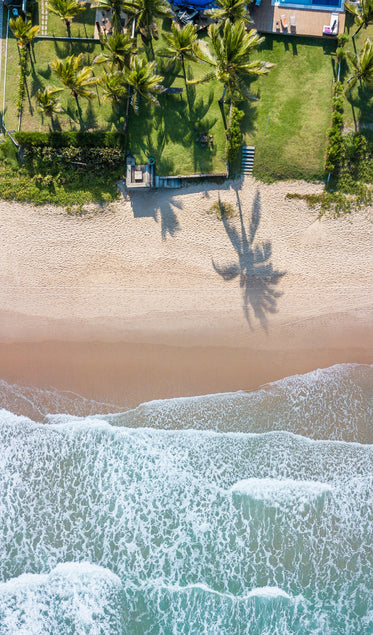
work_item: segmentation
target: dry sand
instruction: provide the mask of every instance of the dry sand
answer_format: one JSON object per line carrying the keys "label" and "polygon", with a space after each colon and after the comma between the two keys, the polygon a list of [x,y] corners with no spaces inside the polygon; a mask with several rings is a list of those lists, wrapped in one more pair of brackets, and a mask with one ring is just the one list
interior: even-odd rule
{"label": "dry sand", "polygon": [[[70,216],[64,210],[2,202],[0,212],[1,231],[0,272],[0,376],[7,381],[76,390],[88,396],[128,404],[151,398],[251,388],[287,375],[350,360],[370,364],[373,360],[373,236],[372,209],[359,211],[346,218],[317,220],[317,211],[309,209],[303,201],[285,199],[286,192],[321,192],[321,186],[297,182],[265,185],[248,178],[243,181],[228,181],[224,185],[192,186],[179,190],[136,193],[107,208],[82,216]],[[235,206],[236,217],[223,222],[207,211],[218,198]]]}

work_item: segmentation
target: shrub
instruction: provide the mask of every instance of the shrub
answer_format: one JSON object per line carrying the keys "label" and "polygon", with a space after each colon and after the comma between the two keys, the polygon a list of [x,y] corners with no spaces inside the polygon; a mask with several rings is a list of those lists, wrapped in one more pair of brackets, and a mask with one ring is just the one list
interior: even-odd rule
{"label": "shrub", "polygon": [[245,114],[236,107],[233,107],[231,117],[230,124],[226,134],[227,140],[226,157],[230,164],[234,161],[240,149],[242,135],[240,126],[240,122],[244,115]]}
{"label": "shrub", "polygon": [[94,147],[125,148],[127,144],[127,135],[122,132],[97,131],[93,132],[70,131],[68,132],[53,132],[49,133],[35,132],[19,132],[15,133],[15,137],[20,145],[26,147],[30,147],[34,146],[41,147],[45,146],[57,148],[66,147]]}
{"label": "shrub", "polygon": [[214,203],[209,209],[208,213],[215,213],[218,220],[222,220],[224,218],[231,218],[235,216],[235,209],[230,203],[224,202],[219,200]]}

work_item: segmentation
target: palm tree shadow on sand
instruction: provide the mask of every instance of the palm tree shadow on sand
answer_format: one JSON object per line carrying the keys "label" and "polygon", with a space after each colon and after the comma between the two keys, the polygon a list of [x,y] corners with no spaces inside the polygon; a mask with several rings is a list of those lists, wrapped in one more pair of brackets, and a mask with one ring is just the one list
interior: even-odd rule
{"label": "palm tree shadow on sand", "polygon": [[247,230],[244,223],[243,214],[238,192],[236,192],[239,215],[239,228],[222,215],[222,220],[228,237],[238,257],[238,261],[221,267],[212,259],[213,268],[224,280],[228,282],[238,278],[242,289],[244,315],[250,328],[253,329],[253,317],[259,321],[263,329],[267,332],[268,328],[267,315],[275,313],[278,298],[283,294],[276,288],[282,277],[287,273],[274,269],[271,261],[272,255],[272,247],[269,241],[254,244],[261,217],[260,202],[260,195],[258,191],[253,204],[250,222]]}

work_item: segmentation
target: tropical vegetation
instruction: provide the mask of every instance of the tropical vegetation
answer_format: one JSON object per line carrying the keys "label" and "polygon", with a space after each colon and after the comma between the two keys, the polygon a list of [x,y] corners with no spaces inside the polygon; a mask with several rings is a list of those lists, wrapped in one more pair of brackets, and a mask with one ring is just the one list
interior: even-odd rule
{"label": "tropical vegetation", "polygon": [[352,36],[354,39],[362,28],[367,28],[370,23],[373,23],[373,0],[360,0],[359,3],[353,2],[349,0],[345,0],[345,8],[353,15],[355,19],[355,23],[358,28]]}
{"label": "tropical vegetation", "polygon": [[76,17],[80,14],[85,11],[86,1],[72,0],[49,0],[46,6],[48,10],[59,17],[65,24],[67,31],[68,36],[71,37],[71,33],[70,22]]}

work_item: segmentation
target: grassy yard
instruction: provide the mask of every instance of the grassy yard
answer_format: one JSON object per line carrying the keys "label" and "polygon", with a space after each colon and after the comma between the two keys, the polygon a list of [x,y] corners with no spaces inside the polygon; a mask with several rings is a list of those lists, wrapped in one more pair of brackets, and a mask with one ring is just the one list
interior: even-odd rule
{"label": "grassy yard", "polygon": [[[289,178],[323,179],[324,156],[327,141],[326,132],[331,122],[331,107],[332,85],[336,67],[334,53],[336,45],[333,41],[275,35],[266,37],[258,52],[260,58],[276,64],[268,76],[252,81],[252,93],[260,98],[242,105],[246,115],[243,121],[244,143],[256,146],[255,175],[264,179]],[[218,101],[223,88],[218,82],[186,87],[181,71],[175,70],[165,76],[165,85],[183,88],[182,95],[165,95],[160,97],[160,109],[142,102],[138,116],[130,110],[129,133],[129,148],[138,162],[145,161],[151,156],[156,159],[158,175],[221,172],[225,171],[225,132]],[[46,86],[60,86],[48,63],[56,57],[83,52],[85,63],[89,65],[102,49],[100,43],[62,42],[39,40],[33,46],[21,130],[49,131],[52,122],[43,119],[37,111],[36,96],[37,90]],[[109,102],[104,102],[99,88],[93,101],[80,100],[83,116],[80,122],[75,101],[68,91],[62,92],[60,98],[66,113],[55,118],[53,124],[54,130],[96,130],[122,130],[124,125],[124,109],[118,114]],[[5,122],[8,129],[18,129],[18,119],[15,108],[17,92],[18,52],[15,40],[11,35],[9,42],[5,108]],[[346,103],[345,121],[347,126],[353,127],[353,117],[364,123],[372,123],[372,94],[356,89]],[[95,11],[88,8],[71,27],[73,35],[89,36],[93,34]],[[48,34],[66,36],[66,27],[58,17],[48,14]],[[214,142],[212,148],[202,147],[196,141],[199,131],[213,134]],[[206,64],[188,64],[188,76],[196,78],[206,71]],[[159,24],[159,33],[169,28],[169,21]],[[154,42],[155,53],[163,43],[161,34],[159,40]],[[363,31],[358,41],[365,39],[367,33]],[[95,73],[101,74],[101,67],[95,67]]]}
{"label": "grassy yard", "polygon": [[[86,8],[85,11],[78,15],[71,23],[71,37],[93,38],[94,33],[96,9]],[[48,11],[47,34],[49,36],[58,36],[67,37],[67,31],[65,23],[57,16],[49,11]]]}
{"label": "grassy yard", "polygon": [[246,143],[256,147],[254,171],[259,178],[322,178],[326,141],[326,132],[331,120],[331,95],[333,75],[332,54],[335,48],[334,42],[317,40],[309,38],[292,38],[281,36],[271,36],[266,38],[259,51],[260,57],[276,64],[267,77],[261,78],[253,84],[253,92],[257,92],[260,98],[259,103],[251,102],[247,108],[248,114],[243,122],[246,129],[244,139]]}

